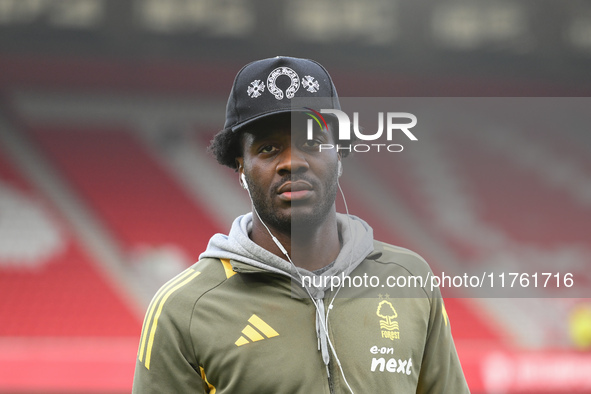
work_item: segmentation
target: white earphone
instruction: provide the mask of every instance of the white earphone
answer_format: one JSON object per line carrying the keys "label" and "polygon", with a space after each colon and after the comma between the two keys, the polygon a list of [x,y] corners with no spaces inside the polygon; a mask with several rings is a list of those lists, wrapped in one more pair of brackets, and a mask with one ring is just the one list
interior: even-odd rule
{"label": "white earphone", "polygon": [[[328,317],[334,301],[341,287],[340,285],[330,302],[327,313],[323,314],[324,308],[320,309],[319,305],[324,301],[320,300],[317,300],[313,297],[308,288],[304,287],[316,309],[318,315],[321,316],[320,327],[324,332],[328,343],[345,383],[352,394],[354,393],[347,380],[335,348],[328,334]],[[261,218],[253,203],[253,211],[267,231],[276,245],[286,257],[298,275],[301,282],[303,283],[302,276],[293,262],[287,251],[278,239],[273,234],[265,223]],[[247,192],[252,202],[252,199],[246,179],[245,174],[241,172],[239,179],[240,184]],[[338,178],[343,174],[341,160],[338,160],[337,169]],[[337,184],[343,198],[346,210],[348,216],[348,209],[344,195],[337,179]],[[326,364],[327,372],[328,370],[328,364]],[[242,170],[241,166],[238,170]],[[350,222],[349,225],[349,232],[350,228]]]}
{"label": "white earphone", "polygon": [[240,183],[242,187],[246,190],[248,190],[248,185],[246,180],[245,175],[243,172],[240,176]]}

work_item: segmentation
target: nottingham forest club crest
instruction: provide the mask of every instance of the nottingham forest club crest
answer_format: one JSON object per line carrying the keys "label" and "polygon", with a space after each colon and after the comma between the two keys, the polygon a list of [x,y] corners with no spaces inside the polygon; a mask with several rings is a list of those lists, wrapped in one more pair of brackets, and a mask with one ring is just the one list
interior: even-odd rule
{"label": "nottingham forest club crest", "polygon": [[389,300],[389,296],[386,294],[383,300],[381,295],[379,298],[382,299],[378,305],[376,312],[377,316],[381,318],[380,323],[381,334],[382,338],[387,338],[392,340],[396,339],[400,339],[399,324],[395,319],[399,316],[398,315],[392,304]]}

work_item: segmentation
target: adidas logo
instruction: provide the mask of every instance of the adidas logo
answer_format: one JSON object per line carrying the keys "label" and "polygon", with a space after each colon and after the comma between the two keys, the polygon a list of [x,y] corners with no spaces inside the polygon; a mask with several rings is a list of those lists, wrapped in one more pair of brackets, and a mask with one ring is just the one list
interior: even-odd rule
{"label": "adidas logo", "polygon": [[254,313],[248,320],[249,324],[242,331],[243,336],[242,336],[235,342],[236,346],[241,346],[253,342],[259,341],[264,339],[269,338],[275,337],[279,335],[276,331],[259,317]]}

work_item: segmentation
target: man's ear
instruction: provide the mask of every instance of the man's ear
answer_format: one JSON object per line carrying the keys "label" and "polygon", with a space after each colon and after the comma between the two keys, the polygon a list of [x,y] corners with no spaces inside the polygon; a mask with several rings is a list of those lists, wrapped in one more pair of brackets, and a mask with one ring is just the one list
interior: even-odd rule
{"label": "man's ear", "polygon": [[242,188],[247,189],[246,179],[245,179],[243,163],[243,159],[242,157],[238,157],[235,161],[236,165],[236,171],[238,172],[239,176],[239,184],[240,184]]}
{"label": "man's ear", "polygon": [[236,171],[239,172],[243,172],[243,158],[241,157],[237,157],[236,159],[235,157]]}

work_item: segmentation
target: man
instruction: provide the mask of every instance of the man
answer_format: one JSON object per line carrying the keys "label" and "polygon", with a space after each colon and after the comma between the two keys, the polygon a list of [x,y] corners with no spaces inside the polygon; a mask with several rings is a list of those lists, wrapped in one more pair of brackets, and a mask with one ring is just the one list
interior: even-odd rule
{"label": "man", "polygon": [[410,251],[374,241],[371,227],[361,219],[336,212],[335,204],[342,159],[348,150],[319,150],[319,144],[338,144],[336,129],[327,123],[315,130],[309,141],[306,129],[306,114],[291,106],[292,98],[313,99],[325,109],[340,109],[338,97],[330,76],[322,66],[314,61],[287,57],[278,57],[250,63],[237,74],[228,102],[225,127],[213,140],[210,149],[220,163],[236,169],[241,183],[252,200],[253,213],[236,218],[228,235],[214,235],[199,262],[166,284],[155,296],[147,312],[139,347],[134,383],[134,393],[358,393],[467,393],[468,389],[456,354],[446,313],[438,291],[423,287],[386,289],[331,287],[327,278],[361,276],[368,273],[379,277],[419,275],[425,278],[431,271],[422,258]]}

